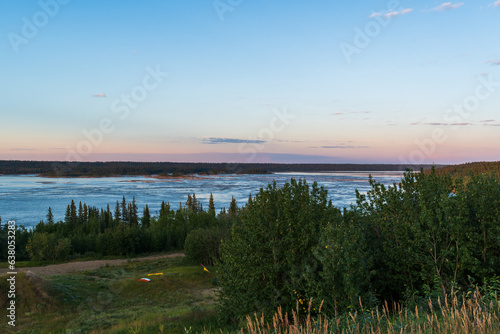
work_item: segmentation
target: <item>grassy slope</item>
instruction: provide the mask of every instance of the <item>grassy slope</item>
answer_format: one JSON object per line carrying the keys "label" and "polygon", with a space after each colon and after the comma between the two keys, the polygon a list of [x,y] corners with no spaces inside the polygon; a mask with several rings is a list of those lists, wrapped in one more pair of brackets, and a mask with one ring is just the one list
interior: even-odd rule
{"label": "grassy slope", "polygon": [[[68,275],[46,276],[46,280],[36,277],[29,277],[24,274],[18,275],[16,287],[18,294],[16,331],[23,333],[56,333],[60,332],[81,333],[95,332],[118,333],[185,333],[184,328],[191,328],[194,332],[218,328],[214,311],[215,287],[211,282],[214,274],[204,272],[200,266],[194,266],[180,258],[140,262],[129,262],[126,266],[102,268],[95,270]],[[149,283],[136,281],[140,278],[156,272],[164,272],[163,276],[152,276]],[[1,296],[6,296],[6,283],[4,275],[0,280]],[[5,321],[1,322],[0,332],[9,332]],[[6,320],[5,307],[1,304],[0,316]]]}

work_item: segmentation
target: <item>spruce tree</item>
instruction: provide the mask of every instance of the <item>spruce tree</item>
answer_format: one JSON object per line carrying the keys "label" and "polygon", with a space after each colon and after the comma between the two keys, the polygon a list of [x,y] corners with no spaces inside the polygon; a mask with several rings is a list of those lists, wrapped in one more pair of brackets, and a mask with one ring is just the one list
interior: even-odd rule
{"label": "spruce tree", "polygon": [[136,201],[134,195],[133,200],[130,206],[129,214],[130,226],[137,226],[138,224],[138,209]]}
{"label": "spruce tree", "polygon": [[84,224],[85,223],[84,219],[83,210],[82,202],[80,200],[79,204],[78,213],[77,221],[78,219],[78,225],[80,226]]}
{"label": "spruce tree", "polygon": [[186,207],[190,210],[192,210],[193,204],[193,200],[190,193],[189,195],[188,193],[188,198],[186,203]]}
{"label": "spruce tree", "polygon": [[126,224],[129,222],[128,211],[126,200],[124,195],[123,197],[122,202],[122,221],[125,225]]}
{"label": "spruce tree", "polygon": [[47,223],[50,224],[54,224],[54,217],[51,210],[51,209],[50,205],[48,211],[46,218],[47,216]]}
{"label": "spruce tree", "polygon": [[74,201],[75,200],[72,200],[71,205],[70,222],[73,227],[75,227],[77,224],[77,214],[76,205]]}
{"label": "spruce tree", "polygon": [[144,228],[148,228],[150,225],[150,220],[151,218],[148,205],[146,203],[146,205],[143,212],[143,216],[141,220],[141,224]]}
{"label": "spruce tree", "polygon": [[71,223],[71,209],[70,205],[68,205],[66,211],[64,220],[65,224],[70,225]]}
{"label": "spruce tree", "polygon": [[191,211],[196,212],[194,213],[198,212],[199,206],[197,199],[195,194],[193,192],[192,203]]}
{"label": "spruce tree", "polygon": [[86,223],[87,223],[89,216],[89,208],[84,202],[83,207],[83,222]]}
{"label": "spruce tree", "polygon": [[111,214],[109,203],[107,205],[106,216],[106,221],[105,219],[106,227],[107,228],[113,227],[112,226],[113,218]]}
{"label": "spruce tree", "polygon": [[213,195],[212,193],[210,194],[209,205],[208,212],[213,215],[215,215],[215,208]]}
{"label": "spruce tree", "polygon": [[237,213],[238,208],[237,205],[236,199],[233,197],[232,196],[232,200],[230,204],[229,213],[230,216],[235,216]]}
{"label": "spruce tree", "polygon": [[120,205],[118,201],[116,203],[114,218],[115,216],[115,226],[119,226],[118,225],[120,222],[121,214]]}

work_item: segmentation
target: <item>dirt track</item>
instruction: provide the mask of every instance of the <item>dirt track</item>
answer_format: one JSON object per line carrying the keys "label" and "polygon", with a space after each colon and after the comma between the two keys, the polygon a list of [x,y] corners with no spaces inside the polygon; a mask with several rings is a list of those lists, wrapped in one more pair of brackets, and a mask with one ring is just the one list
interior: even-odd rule
{"label": "dirt track", "polygon": [[[106,265],[113,266],[121,265],[127,263],[128,259],[118,259],[114,260],[101,260],[89,261],[73,262],[51,265],[40,267],[31,267],[17,268],[17,271],[30,271],[40,276],[45,276],[66,274],[72,272],[95,269]],[[138,262],[146,260],[152,260],[156,259],[178,257],[185,255],[182,253],[172,253],[174,254],[161,255],[157,255],[138,258],[131,259],[131,261]],[[6,268],[0,268],[0,275],[7,273],[9,270]]]}

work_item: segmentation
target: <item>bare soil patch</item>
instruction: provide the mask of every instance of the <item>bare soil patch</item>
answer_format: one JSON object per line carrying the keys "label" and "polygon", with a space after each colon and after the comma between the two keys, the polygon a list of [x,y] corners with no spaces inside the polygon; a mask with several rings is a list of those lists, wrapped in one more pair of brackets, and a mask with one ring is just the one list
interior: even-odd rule
{"label": "bare soil patch", "polygon": [[[15,270],[20,271],[31,272],[39,276],[46,276],[68,274],[66,273],[81,271],[96,269],[107,265],[112,266],[116,266],[126,264],[128,260],[126,259],[116,259],[112,260],[104,260],[82,261],[73,262],[37,267],[30,267],[18,268]],[[136,262],[166,258],[180,257],[185,256],[183,253],[172,253],[174,254],[156,255],[131,259],[132,262]],[[0,275],[7,273],[9,270],[6,268],[0,268]]]}

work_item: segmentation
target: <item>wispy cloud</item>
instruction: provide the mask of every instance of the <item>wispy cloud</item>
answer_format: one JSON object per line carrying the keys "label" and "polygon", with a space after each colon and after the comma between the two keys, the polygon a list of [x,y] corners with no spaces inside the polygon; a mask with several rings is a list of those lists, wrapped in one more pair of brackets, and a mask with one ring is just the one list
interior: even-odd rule
{"label": "wispy cloud", "polygon": [[412,122],[414,123],[410,123],[410,125],[420,125],[439,126],[467,126],[474,125],[474,123],[467,122],[455,123],[451,123],[433,122],[428,122],[424,123],[416,122]]}
{"label": "wispy cloud", "polygon": [[496,121],[493,119],[487,119],[489,120],[485,120],[479,121],[482,123],[490,123]]}
{"label": "wispy cloud", "polygon": [[277,139],[272,140],[275,142],[295,143],[303,143],[307,141],[301,140],[291,140]]}
{"label": "wispy cloud", "polygon": [[490,60],[486,61],[487,64],[494,65],[500,65],[500,60]]}
{"label": "wispy cloud", "polygon": [[202,139],[202,143],[205,144],[234,144],[247,143],[251,143],[260,144],[265,143],[268,141],[262,140],[249,140],[233,138],[220,138],[212,137],[210,138],[206,138]]}
{"label": "wispy cloud", "polygon": [[464,3],[463,2],[459,3],[446,2],[436,7],[431,9],[430,11],[445,11],[455,9],[460,7],[464,5]]}
{"label": "wispy cloud", "polygon": [[403,9],[399,11],[393,11],[395,10],[387,11],[375,12],[370,15],[369,17],[372,18],[376,17],[381,16],[388,18],[391,17],[395,17],[407,14],[413,11],[413,9],[409,8],[405,9]]}
{"label": "wispy cloud", "polygon": [[91,96],[93,97],[103,98],[107,97],[106,94],[102,93],[100,94],[95,94]]}
{"label": "wispy cloud", "polygon": [[343,145],[336,145],[334,146],[321,146],[318,148],[329,149],[362,149],[369,148],[369,146],[361,146]]}
{"label": "wispy cloud", "polygon": [[13,148],[9,150],[14,151],[35,151],[39,149],[29,148]]}
{"label": "wispy cloud", "polygon": [[498,0],[493,3],[489,5],[487,6],[489,7],[493,7],[491,6],[496,7],[500,7],[500,0]]}
{"label": "wispy cloud", "polygon": [[368,114],[372,113],[372,111],[366,110],[361,111],[343,110],[343,112],[337,112],[328,114],[331,116],[337,116],[347,114]]}

